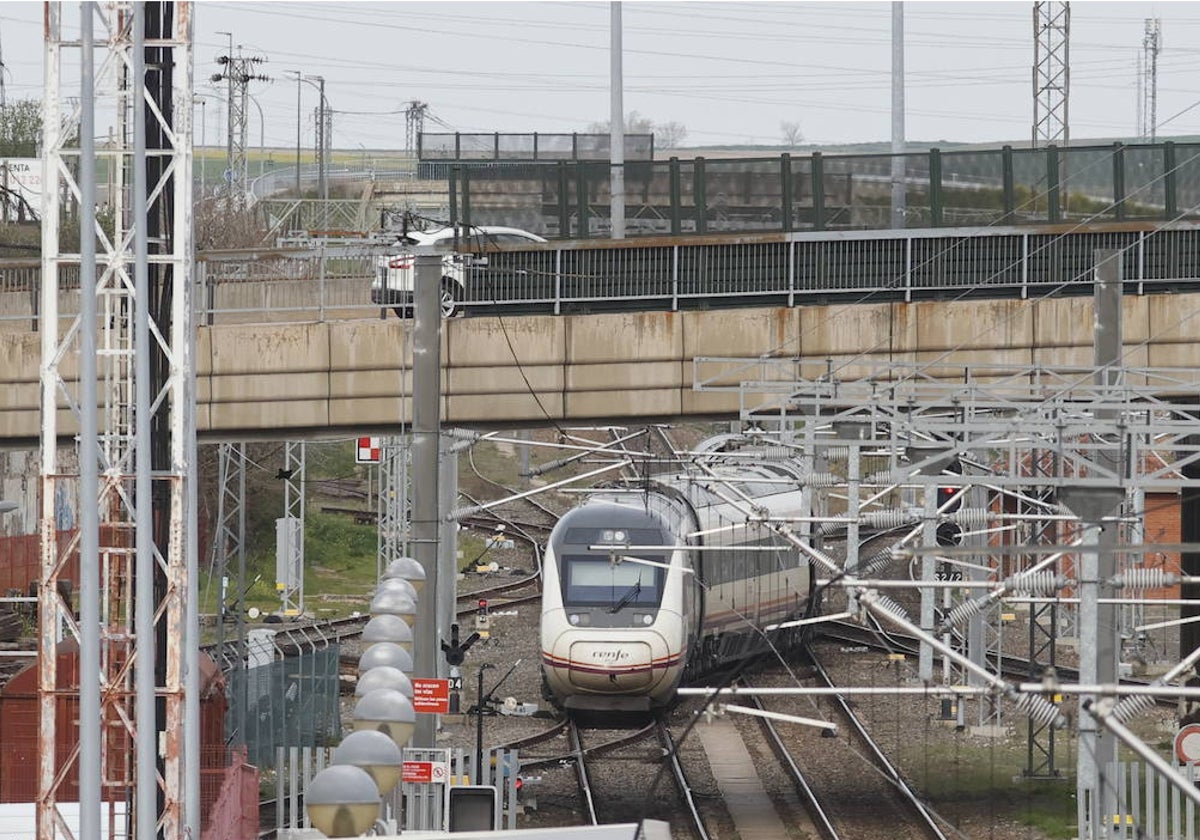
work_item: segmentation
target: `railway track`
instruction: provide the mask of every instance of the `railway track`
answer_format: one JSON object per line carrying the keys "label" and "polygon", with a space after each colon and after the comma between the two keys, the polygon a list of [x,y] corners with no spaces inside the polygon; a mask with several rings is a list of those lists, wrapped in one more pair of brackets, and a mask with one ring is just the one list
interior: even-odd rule
{"label": "railway track", "polygon": [[[580,814],[591,824],[636,821],[645,816],[651,807],[662,808],[662,804],[653,799],[654,791],[632,790],[624,782],[622,763],[630,761],[650,763],[659,767],[659,775],[669,772],[676,785],[679,809],[660,817],[676,823],[686,818],[692,835],[699,840],[708,840],[710,835],[679,756],[676,744],[665,722],[657,718],[642,728],[613,735],[611,730],[584,730],[569,719],[564,719],[562,723],[508,746],[532,746],[566,734],[569,752],[540,757],[522,756],[522,772],[571,766],[575,773]],[[644,748],[631,755],[626,751],[640,745]],[[647,742],[658,744],[645,749]]]}
{"label": "railway track", "polygon": [[[926,808],[871,736],[851,708],[840,696],[827,696],[814,703],[810,698],[773,696],[769,699],[751,698],[750,705],[762,712],[814,718],[837,724],[837,737],[826,737],[823,730],[794,723],[777,724],[765,717],[758,718],[763,733],[791,781],[818,834],[825,840],[948,840],[936,815]],[[832,687],[832,681],[816,659],[804,683]]]}

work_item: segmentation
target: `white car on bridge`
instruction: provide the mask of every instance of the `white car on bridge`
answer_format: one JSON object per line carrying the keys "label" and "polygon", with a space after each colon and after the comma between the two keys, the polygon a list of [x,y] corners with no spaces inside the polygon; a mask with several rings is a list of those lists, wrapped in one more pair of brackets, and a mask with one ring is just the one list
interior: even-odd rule
{"label": "white car on bridge", "polygon": [[[487,256],[474,253],[461,253],[455,249],[459,243],[474,247],[489,245],[521,246],[547,242],[544,238],[524,230],[500,226],[474,226],[469,231],[448,227],[425,231],[410,231],[396,243],[399,248],[427,245],[442,254],[441,305],[443,317],[452,317],[459,310],[459,303],[463,298],[465,269],[487,266]],[[393,307],[399,317],[412,317],[414,305],[415,258],[411,251],[403,251],[378,259],[371,289],[372,303]]]}

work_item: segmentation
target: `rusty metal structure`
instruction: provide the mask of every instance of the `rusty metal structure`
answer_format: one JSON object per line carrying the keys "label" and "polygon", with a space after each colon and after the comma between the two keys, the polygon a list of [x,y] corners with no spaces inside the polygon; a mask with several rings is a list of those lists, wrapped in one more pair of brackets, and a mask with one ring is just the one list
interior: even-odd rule
{"label": "rusty metal structure", "polygon": [[[41,334],[42,563],[39,594],[37,838],[199,837],[199,670],[195,582],[196,532],[193,328],[191,320],[192,20],[189,2],[45,4],[45,48]],[[110,191],[97,197],[96,117],[112,121],[113,143],[104,152]],[[79,717],[79,743],[64,751],[54,750],[57,719],[75,708]],[[73,539],[56,543],[56,514],[75,502],[80,523]],[[79,313],[59,312],[59,293],[78,271]],[[59,651],[78,644],[79,677],[58,672]],[[77,555],[80,568],[76,602],[62,572]],[[59,445],[78,439],[78,468],[59,460]],[[97,218],[101,199],[111,210],[111,226]],[[78,823],[61,806],[79,799]],[[64,784],[75,773],[80,781],[77,798]],[[77,225],[77,245],[68,231]]]}

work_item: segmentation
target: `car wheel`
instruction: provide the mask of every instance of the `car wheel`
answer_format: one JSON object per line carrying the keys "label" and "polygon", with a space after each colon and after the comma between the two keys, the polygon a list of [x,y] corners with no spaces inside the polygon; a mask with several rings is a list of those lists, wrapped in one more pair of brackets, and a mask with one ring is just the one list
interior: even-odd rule
{"label": "car wheel", "polygon": [[453,281],[449,279],[443,279],[441,286],[441,313],[443,318],[451,318],[458,314],[459,308],[457,301],[455,299],[455,285]]}

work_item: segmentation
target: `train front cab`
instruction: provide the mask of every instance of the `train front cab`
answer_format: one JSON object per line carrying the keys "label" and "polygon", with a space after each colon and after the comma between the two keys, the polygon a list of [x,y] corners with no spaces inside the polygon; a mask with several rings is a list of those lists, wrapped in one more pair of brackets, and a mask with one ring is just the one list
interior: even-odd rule
{"label": "train front cab", "polygon": [[553,605],[547,597],[542,619],[543,657],[550,692],[569,713],[645,713],[669,700],[679,679],[684,653],[679,575],[669,575],[665,567],[673,554],[668,549],[630,551],[628,545],[660,546],[674,544],[657,517],[635,508],[599,503],[580,507],[566,516],[552,539],[553,562],[547,565],[546,591],[559,601]]}

